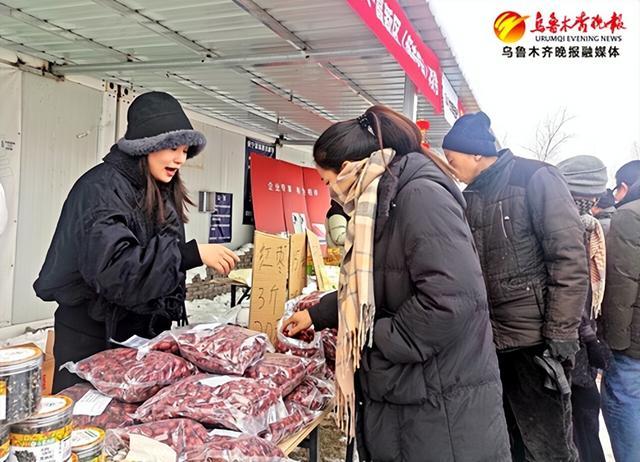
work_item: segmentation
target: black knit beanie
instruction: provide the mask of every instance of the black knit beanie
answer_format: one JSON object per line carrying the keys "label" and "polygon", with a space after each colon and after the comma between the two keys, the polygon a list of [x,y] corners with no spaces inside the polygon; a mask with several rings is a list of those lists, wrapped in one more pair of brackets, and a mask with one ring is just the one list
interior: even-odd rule
{"label": "black knit beanie", "polygon": [[132,156],[144,156],[156,151],[185,145],[189,146],[187,157],[191,158],[199,153],[204,149],[206,142],[204,135],[194,129],[179,103],[176,99],[167,93],[161,92],[150,92],[141,95],[134,100],[128,110],[127,119],[128,123],[125,135],[116,143],[119,149]]}

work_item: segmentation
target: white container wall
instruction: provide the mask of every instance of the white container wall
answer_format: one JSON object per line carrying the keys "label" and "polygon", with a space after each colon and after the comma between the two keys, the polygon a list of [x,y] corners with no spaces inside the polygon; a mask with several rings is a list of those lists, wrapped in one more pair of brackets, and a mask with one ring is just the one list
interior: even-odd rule
{"label": "white container wall", "polygon": [[102,92],[74,83],[57,81],[23,72],[22,91],[22,140],[16,257],[12,324],[20,324],[50,318],[56,305],[43,302],[35,296],[32,286],[43,262],[65,199],[74,182],[85,172],[95,165],[98,136],[98,129],[102,107]]}

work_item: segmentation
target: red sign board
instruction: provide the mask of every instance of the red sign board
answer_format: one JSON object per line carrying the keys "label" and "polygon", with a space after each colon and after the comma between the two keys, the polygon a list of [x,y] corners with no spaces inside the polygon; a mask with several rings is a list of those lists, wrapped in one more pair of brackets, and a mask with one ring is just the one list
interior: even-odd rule
{"label": "red sign board", "polygon": [[323,228],[325,215],[330,205],[329,193],[315,169],[306,168],[290,163],[261,156],[251,156],[251,189],[256,229],[266,233],[275,234],[286,232],[290,234],[303,233],[309,228],[323,240],[325,237]]}
{"label": "red sign board", "polygon": [[[420,36],[413,28],[397,0],[346,0],[350,5],[394,57],[417,88],[433,106],[438,114],[442,112],[442,93],[441,71],[438,58],[435,54],[422,40]],[[425,1],[424,8],[428,8]]]}
{"label": "red sign board", "polygon": [[317,171],[311,168],[303,168],[304,182],[307,192],[306,199],[309,216],[308,228],[312,230],[315,234],[319,236],[321,242],[324,242],[326,237],[326,231],[324,227],[327,211],[329,210],[331,201],[329,191]]}
{"label": "red sign board", "polygon": [[283,194],[280,186],[279,161],[267,157],[254,155],[250,157],[251,192],[253,205],[253,212],[256,228],[260,231],[271,234],[277,234],[286,231],[283,209]]}

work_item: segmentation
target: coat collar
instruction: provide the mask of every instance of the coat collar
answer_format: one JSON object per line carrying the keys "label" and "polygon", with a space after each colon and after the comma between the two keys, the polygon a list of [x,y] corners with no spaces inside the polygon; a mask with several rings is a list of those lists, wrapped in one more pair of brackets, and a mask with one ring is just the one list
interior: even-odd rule
{"label": "coat collar", "polygon": [[[395,200],[400,191],[411,182],[421,178],[430,180],[445,188],[463,208],[467,207],[462,193],[454,181],[444,173],[423,153],[414,152],[401,156],[396,156],[390,165],[386,173],[382,176],[378,189],[378,201],[377,205],[375,239],[379,241],[395,206]],[[425,198],[426,204],[431,198]]]}
{"label": "coat collar", "polygon": [[508,149],[504,149],[499,152],[499,156],[496,162],[479,174],[473,182],[469,184],[465,191],[466,192],[481,190],[492,184],[496,176],[506,168],[514,158],[513,153]]}
{"label": "coat collar", "polygon": [[103,161],[111,166],[129,180],[132,184],[138,188],[146,188],[146,179],[139,162],[140,157],[133,157],[125,153],[118,148],[117,145],[113,145],[109,153],[104,157]]}

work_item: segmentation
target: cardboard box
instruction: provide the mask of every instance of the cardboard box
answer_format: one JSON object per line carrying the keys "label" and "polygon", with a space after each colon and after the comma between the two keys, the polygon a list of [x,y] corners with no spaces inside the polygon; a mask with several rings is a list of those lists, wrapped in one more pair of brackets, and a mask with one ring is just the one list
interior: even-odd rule
{"label": "cardboard box", "polygon": [[45,354],[42,371],[43,387],[43,394],[47,395],[51,394],[52,390],[54,373],[55,373],[55,361],[53,349],[55,338],[54,330],[52,329],[48,331],[45,352]]}
{"label": "cardboard box", "polygon": [[[53,379],[55,368],[55,360],[53,351],[54,341],[54,329],[48,329],[47,334],[45,348],[43,352],[44,354],[42,368],[42,395],[50,395],[52,391]],[[34,343],[30,342],[14,346],[28,346],[37,348],[42,351],[42,347]]]}

